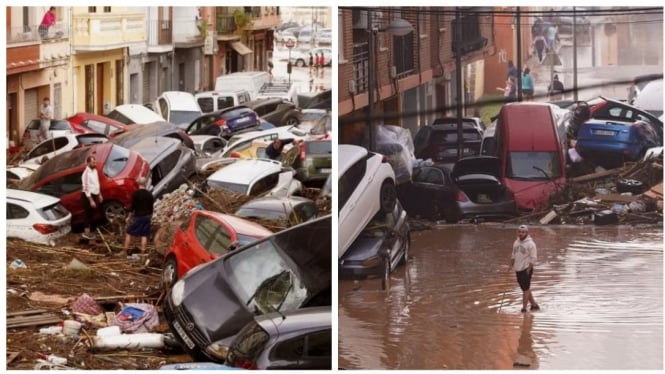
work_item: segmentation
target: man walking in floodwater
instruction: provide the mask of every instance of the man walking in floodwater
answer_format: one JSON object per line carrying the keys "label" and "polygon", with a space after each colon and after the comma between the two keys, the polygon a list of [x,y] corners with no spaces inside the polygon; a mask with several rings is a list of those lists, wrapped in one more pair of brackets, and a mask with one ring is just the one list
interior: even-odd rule
{"label": "man walking in floodwater", "polygon": [[533,273],[534,265],[537,259],[537,248],[535,243],[528,233],[528,226],[522,224],[518,229],[518,236],[513,245],[513,249],[511,259],[511,267],[516,273],[518,283],[523,292],[523,303],[521,312],[526,313],[528,303],[531,304],[530,310],[534,311],[540,309],[533,296],[530,288],[531,280]]}

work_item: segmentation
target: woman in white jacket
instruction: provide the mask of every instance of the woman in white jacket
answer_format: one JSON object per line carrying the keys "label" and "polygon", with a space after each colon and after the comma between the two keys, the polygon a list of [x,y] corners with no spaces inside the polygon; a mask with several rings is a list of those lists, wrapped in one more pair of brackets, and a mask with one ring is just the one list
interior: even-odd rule
{"label": "woman in white jacket", "polygon": [[530,287],[531,280],[533,273],[534,265],[537,260],[537,248],[535,243],[528,233],[528,228],[525,224],[518,227],[518,236],[513,245],[513,249],[511,259],[511,267],[516,273],[518,283],[523,292],[523,305],[521,311],[524,314],[527,310],[527,305],[531,303],[530,310],[534,311],[540,309],[533,296]]}

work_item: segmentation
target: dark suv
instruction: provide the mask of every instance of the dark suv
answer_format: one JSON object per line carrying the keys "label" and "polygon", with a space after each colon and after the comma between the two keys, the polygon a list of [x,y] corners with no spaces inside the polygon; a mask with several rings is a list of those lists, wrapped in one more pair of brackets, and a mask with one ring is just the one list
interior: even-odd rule
{"label": "dark suv", "polygon": [[224,109],[211,113],[202,115],[193,121],[187,128],[186,132],[191,135],[208,135],[219,136],[223,138],[228,139],[232,136],[240,133],[260,130],[260,121],[259,116],[255,111],[248,107],[243,105]]}
{"label": "dark suv", "polygon": [[437,163],[453,164],[457,159],[477,155],[479,154],[483,135],[483,131],[473,119],[469,118],[464,118],[462,124],[462,155],[458,155],[458,131],[456,118],[440,118],[435,120],[432,125],[421,127],[414,138],[415,158],[430,159]]}
{"label": "dark suv", "polygon": [[261,119],[262,119],[277,126],[290,126],[297,125],[301,121],[300,117],[301,115],[299,109],[292,102],[279,98],[267,98],[263,99],[257,99],[244,104],[248,107],[255,111]]}
{"label": "dark suv", "polygon": [[332,302],[331,283],[332,232],[331,215],[286,229],[191,270],[171,288],[164,306],[164,312],[171,330],[186,351],[197,360],[224,362],[234,337],[242,327],[257,316],[275,312],[282,313],[297,309],[319,306],[330,306]]}

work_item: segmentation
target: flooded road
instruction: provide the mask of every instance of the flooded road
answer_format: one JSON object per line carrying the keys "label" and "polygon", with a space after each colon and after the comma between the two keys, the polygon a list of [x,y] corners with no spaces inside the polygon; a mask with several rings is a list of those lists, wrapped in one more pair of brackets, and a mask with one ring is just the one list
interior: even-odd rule
{"label": "flooded road", "polygon": [[543,310],[521,314],[521,291],[509,266],[512,244],[516,236],[516,226],[468,226],[454,225],[412,233],[411,260],[394,270],[388,291],[381,291],[380,280],[339,281],[339,368],[350,369],[513,369],[515,362],[528,363],[532,369],[663,369],[663,231],[659,228],[607,227],[531,227],[530,233],[538,247],[538,261],[532,282],[533,294]]}

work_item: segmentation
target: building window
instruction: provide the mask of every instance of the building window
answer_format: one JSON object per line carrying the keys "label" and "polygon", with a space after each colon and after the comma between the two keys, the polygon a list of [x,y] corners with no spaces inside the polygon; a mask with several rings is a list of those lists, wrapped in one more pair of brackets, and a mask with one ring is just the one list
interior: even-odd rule
{"label": "building window", "polygon": [[110,13],[111,11],[111,7],[109,6],[105,6],[103,10],[104,13]]}
{"label": "building window", "polygon": [[[461,54],[467,53],[481,49],[487,45],[487,38],[482,37],[480,29],[479,16],[477,13],[463,13],[461,16],[461,37],[459,41],[461,42]],[[456,19],[452,19],[452,51],[454,55],[457,50],[458,37],[457,36],[457,23],[460,22]]]}
{"label": "building window", "polygon": [[368,86],[369,66],[369,54],[368,43],[362,43],[353,46],[353,62],[355,82],[356,90],[356,94],[361,93],[367,91]]}
{"label": "building window", "polygon": [[338,31],[338,61],[343,61],[344,59],[344,30],[343,32],[344,27],[343,16],[343,12],[342,10],[338,10],[338,23],[337,27]]}
{"label": "building window", "polygon": [[88,9],[88,13],[96,13],[96,6],[89,6]]}
{"label": "building window", "polygon": [[414,71],[414,43],[413,41],[414,35],[413,31],[405,36],[393,36],[393,64],[396,69],[397,77],[407,75]]}

